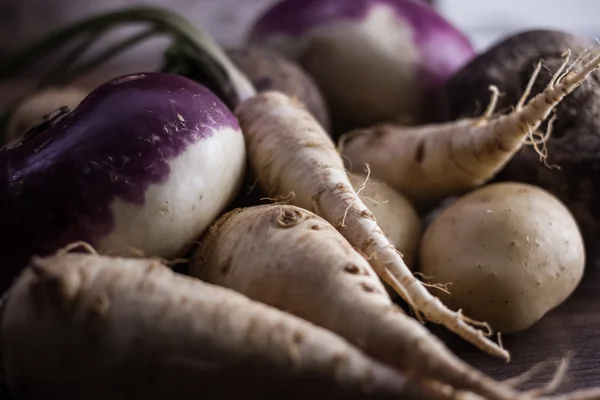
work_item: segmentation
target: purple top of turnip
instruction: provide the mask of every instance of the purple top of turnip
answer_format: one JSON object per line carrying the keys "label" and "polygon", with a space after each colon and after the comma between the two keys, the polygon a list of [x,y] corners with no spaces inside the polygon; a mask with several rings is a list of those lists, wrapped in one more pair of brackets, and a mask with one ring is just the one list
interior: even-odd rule
{"label": "purple top of turnip", "polygon": [[459,31],[427,4],[414,0],[284,0],[271,8],[257,21],[251,32],[251,40],[258,40],[262,37],[277,34],[298,37],[318,27],[340,21],[363,21],[373,6],[382,5],[387,6],[394,11],[398,20],[404,20],[412,33],[412,39],[421,57],[422,76],[430,85],[435,86],[444,81],[474,55],[474,50],[469,40]]}
{"label": "purple top of turnip", "polygon": [[211,92],[200,84],[180,76],[157,73],[147,73],[124,76],[105,83],[89,94],[75,110],[54,120],[51,125],[28,137],[15,147],[0,150],[0,253],[0,287],[4,284],[30,255],[50,252],[74,240],[84,240],[93,244],[97,239],[110,232],[115,222],[109,205],[115,199],[142,206],[145,201],[145,194],[149,185],[165,183],[170,173],[170,161],[185,151],[190,145],[221,133],[222,128],[240,129],[237,120],[228,108]]}

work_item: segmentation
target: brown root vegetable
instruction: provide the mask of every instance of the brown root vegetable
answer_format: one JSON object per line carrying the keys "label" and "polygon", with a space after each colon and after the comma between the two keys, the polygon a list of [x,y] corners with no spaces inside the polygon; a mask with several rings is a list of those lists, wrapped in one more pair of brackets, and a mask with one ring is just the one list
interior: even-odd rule
{"label": "brown root vegetable", "polygon": [[449,293],[438,293],[440,299],[452,309],[461,309],[469,315],[489,323],[493,330],[505,333],[514,333],[528,328],[541,319],[546,313],[560,304],[571,295],[582,279],[585,263],[585,251],[580,231],[572,215],[562,202],[545,190],[528,184],[503,182],[485,186],[461,197],[440,212],[426,230],[422,240],[420,259],[420,271],[431,278],[432,283],[442,284],[449,283]]}
{"label": "brown root vegetable", "polygon": [[413,399],[426,398],[415,383],[372,360],[335,334],[292,315],[253,301],[237,292],[174,273],[157,260],[114,258],[72,253],[34,259],[9,291],[2,312],[2,366],[9,391],[18,398],[89,399],[229,399],[242,397],[252,399],[301,399],[321,397],[331,399]]}
{"label": "brown root vegetable", "polygon": [[[564,202],[574,215],[588,243],[587,250],[595,248],[600,236],[600,159],[600,72],[594,71],[589,79],[585,80],[578,89],[565,98],[556,108],[557,118],[553,125],[552,133],[546,143],[547,157],[544,163],[531,145],[524,147],[504,168],[496,177],[496,181],[515,181],[533,184],[548,190]],[[502,95],[499,100],[498,109],[512,105],[520,97],[537,62],[541,59],[552,72],[565,60],[561,55],[567,48],[571,50],[571,61],[575,61],[582,51],[594,47],[594,42],[566,32],[545,30],[535,30],[514,35],[500,42],[474,59],[453,77],[444,89],[448,109],[447,120],[479,115],[489,98],[488,85],[497,85]],[[543,89],[552,78],[551,74],[543,69],[532,90],[533,93]],[[545,131],[545,124],[540,130]]]}
{"label": "brown root vegetable", "polygon": [[5,134],[2,142],[7,143],[11,142],[27,129],[43,121],[45,116],[63,107],[67,107],[73,110],[89,92],[76,86],[67,86],[65,87],[52,87],[35,92],[20,101],[12,112],[8,122]]}
{"label": "brown root vegetable", "polygon": [[302,102],[315,118],[326,130],[330,132],[330,120],[328,108],[323,96],[315,81],[296,62],[275,51],[256,46],[250,46],[245,48],[228,49],[226,53],[232,62],[246,75],[258,92],[269,91],[279,91]]}

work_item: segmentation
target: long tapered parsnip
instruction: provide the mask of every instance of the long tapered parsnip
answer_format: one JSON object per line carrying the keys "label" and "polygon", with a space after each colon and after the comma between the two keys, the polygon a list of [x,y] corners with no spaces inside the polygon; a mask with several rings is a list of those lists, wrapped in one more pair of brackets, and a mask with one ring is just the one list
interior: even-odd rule
{"label": "long tapered parsnip", "polygon": [[397,368],[482,395],[489,399],[515,399],[519,397],[513,389],[491,379],[453,355],[444,344],[417,321],[407,315],[391,301],[381,282],[368,263],[331,224],[309,211],[292,205],[264,205],[231,211],[219,218],[204,237],[190,264],[191,274],[209,282],[233,289],[253,299],[290,312],[339,334],[374,358]]}
{"label": "long tapered parsnip", "polygon": [[[578,87],[592,71],[596,70],[600,64],[600,54],[578,69],[564,74],[565,63],[543,92],[538,94],[525,105],[525,101],[541,66],[541,61],[531,78],[530,83],[519,102],[509,114],[492,117],[497,89],[492,90],[494,94],[487,112],[479,119],[462,119],[445,123],[410,127],[386,123],[348,132],[341,140],[342,151],[352,168],[361,169],[368,164],[374,177],[386,183],[405,194],[421,209],[430,207],[444,198],[478,186],[492,179],[517,152],[546,119],[562,99]],[[545,139],[538,136],[533,139],[539,147]],[[541,147],[539,151],[543,157]]]}
{"label": "long tapered parsnip", "polygon": [[361,399],[427,398],[417,385],[391,369],[375,362],[337,335],[292,315],[253,301],[236,292],[175,273],[156,260],[114,258],[72,253],[34,259],[12,287],[3,306],[1,333],[2,368],[9,391],[17,398],[38,399],[215,399],[304,399],[308,398]]}
{"label": "long tapered parsnip", "polygon": [[276,92],[263,92],[242,103],[236,112],[245,136],[248,160],[260,184],[270,196],[287,196],[293,192],[291,203],[311,211],[322,217],[339,230],[348,241],[367,258],[375,272],[403,298],[418,315],[422,315],[430,321],[442,324],[485,351],[493,355],[508,359],[510,354],[485,336],[484,332],[471,325],[472,321],[444,306],[411,272],[398,252],[380,229],[373,215],[358,196],[352,186],[344,169],[342,158],[336,150],[334,143],[308,111],[300,104],[284,94]]}

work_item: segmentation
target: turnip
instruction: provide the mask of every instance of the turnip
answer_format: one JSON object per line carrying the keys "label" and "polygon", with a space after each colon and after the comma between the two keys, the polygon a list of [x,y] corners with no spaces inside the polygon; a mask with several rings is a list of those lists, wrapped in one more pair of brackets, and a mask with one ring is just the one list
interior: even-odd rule
{"label": "turnip", "polygon": [[[375,178],[404,193],[419,210],[427,209],[447,197],[464,192],[489,181],[522,149],[525,143],[534,144],[537,152],[542,155],[544,138],[540,138],[535,132],[563,99],[585,81],[588,75],[597,69],[600,64],[600,53],[579,68],[565,70],[567,59],[545,89],[526,103],[530,87],[526,87],[520,100],[515,104],[513,112],[497,116],[493,115],[499,94],[497,87],[491,85],[492,99],[482,116],[475,118],[467,118],[415,127],[410,127],[394,124],[381,124],[348,132],[341,140],[343,154],[351,166],[356,169],[368,164]],[[534,83],[541,67],[539,62],[537,68],[531,76],[530,85]]]}
{"label": "turnip", "polygon": [[418,384],[367,357],[337,335],[292,315],[253,301],[236,292],[175,273],[156,260],[115,258],[84,254],[64,253],[41,258],[36,256],[8,292],[3,309],[1,323],[1,347],[4,378],[9,390],[16,398],[39,399],[230,399],[243,397],[253,399],[303,399],[310,398],[355,399],[427,399]]}
{"label": "turnip", "polygon": [[214,40],[181,16],[160,8],[135,7],[117,12],[104,14],[69,26],[21,52],[0,68],[0,77],[14,69],[28,56],[33,57],[40,48],[47,52],[56,47],[60,47],[76,33],[89,33],[122,22],[150,23],[160,27],[162,32],[167,32],[193,50],[191,60],[215,85],[234,109],[243,132],[248,154],[248,161],[259,184],[271,198],[290,198],[293,204],[313,211],[339,229],[346,239],[366,257],[377,274],[407,302],[419,319],[440,323],[489,353],[508,360],[510,354],[492,341],[478,328],[480,324],[445,307],[437,297],[433,296],[413,274],[404,262],[401,255],[378,226],[372,212],[367,208],[350,183],[341,158],[332,140],[303,104],[278,91],[257,93],[248,78],[239,71]]}
{"label": "turnip", "polygon": [[[559,117],[553,125],[552,134],[546,142],[543,163],[532,146],[525,147],[509,162],[497,176],[497,181],[516,181],[533,184],[551,192],[567,205],[575,217],[588,244],[587,251],[594,251],[600,241],[600,216],[597,210],[600,203],[600,192],[597,188],[600,166],[600,74],[594,71],[593,78],[585,81],[577,91],[561,102],[556,109]],[[563,51],[571,50],[571,62],[584,50],[589,50],[582,56],[589,57],[589,51],[596,43],[588,39],[564,31],[534,30],[512,35],[492,46],[457,73],[448,83],[445,89],[449,109],[446,118],[450,120],[475,115],[477,104],[483,102],[487,95],[482,89],[488,84],[496,84],[503,94],[499,100],[498,107],[505,107],[515,102],[525,86],[534,63],[543,57],[545,66],[554,70],[561,64]],[[537,90],[551,80],[551,74],[543,71],[533,90]]]}
{"label": "turnip", "polygon": [[426,120],[428,112],[426,105],[428,94],[440,86],[458,69],[471,59],[474,53],[472,46],[466,37],[429,6],[414,0],[286,0],[277,3],[260,16],[250,31],[248,42],[271,48],[297,61],[312,75],[325,95],[331,110],[335,131],[340,133],[346,130],[399,119],[417,121]]}
{"label": "turnip", "polygon": [[183,257],[192,247],[194,241],[230,202],[240,185],[246,161],[244,141],[237,119],[215,95],[196,82],[174,75],[148,72],[116,78],[93,90],[74,111],[60,115],[38,130],[32,131],[19,143],[0,151],[0,289],[5,290],[15,275],[33,254],[45,255],[72,241],[84,240],[94,245],[100,252],[117,254],[134,248],[149,256],[169,258]]}
{"label": "turnip", "polygon": [[450,294],[441,293],[440,297],[450,308],[463,310],[468,315],[488,322],[493,329],[507,334],[528,328],[571,295],[583,276],[585,261],[584,245],[579,229],[571,213],[557,198],[541,188],[521,183],[497,183],[483,187],[463,196],[443,210],[431,223],[424,234],[420,254],[420,271],[437,283],[451,283]]}
{"label": "turnip", "polygon": [[9,112],[6,130],[2,139],[2,143],[9,143],[16,139],[19,135],[29,128],[44,121],[49,115],[63,107],[70,109],[75,108],[88,93],[88,91],[76,86],[68,86],[64,87],[53,87],[44,89],[34,92],[19,100],[12,108]]}
{"label": "turnip", "polygon": [[290,312],[339,334],[375,358],[413,374],[420,375],[486,396],[491,399],[513,399],[517,397],[515,392],[483,375],[450,353],[446,347],[415,319],[409,317],[397,306],[393,304],[376,275],[367,262],[327,221],[304,209],[286,205],[266,205],[235,210],[221,217],[212,225],[190,263],[190,273],[204,280],[236,290],[253,299]]}

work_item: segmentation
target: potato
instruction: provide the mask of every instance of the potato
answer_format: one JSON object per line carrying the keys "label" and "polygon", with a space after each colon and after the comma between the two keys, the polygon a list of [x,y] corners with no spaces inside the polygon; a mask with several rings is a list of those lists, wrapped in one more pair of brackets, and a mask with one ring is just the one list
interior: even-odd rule
{"label": "potato", "polygon": [[436,292],[444,303],[450,308],[459,309],[472,318],[488,322],[494,330],[505,333],[518,332],[531,326],[550,310],[562,303],[574,290],[582,278],[585,261],[584,243],[579,228],[566,206],[550,193],[538,187],[521,183],[507,182],[492,184],[466,194],[441,211],[427,228],[422,239],[420,250],[421,272],[431,278],[432,283],[452,283],[448,288],[452,295]]}

